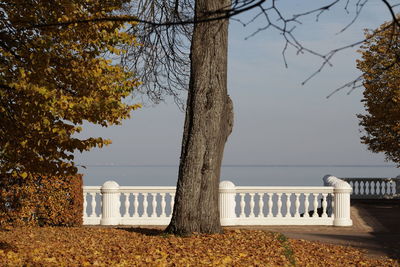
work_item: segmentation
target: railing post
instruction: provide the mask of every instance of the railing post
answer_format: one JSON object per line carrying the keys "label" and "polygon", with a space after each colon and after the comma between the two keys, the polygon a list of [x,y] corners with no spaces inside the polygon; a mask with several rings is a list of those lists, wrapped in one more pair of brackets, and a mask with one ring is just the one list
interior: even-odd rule
{"label": "railing post", "polygon": [[102,217],[100,221],[100,225],[118,225],[120,222],[120,201],[119,184],[114,181],[106,181],[101,188],[102,198]]}
{"label": "railing post", "polygon": [[350,217],[350,195],[352,191],[352,187],[346,182],[342,180],[330,175],[326,175],[323,179],[325,185],[329,185],[334,187],[334,217],[333,226],[352,226],[352,221]]}
{"label": "railing post", "polygon": [[235,223],[235,197],[236,193],[235,186],[231,181],[221,181],[219,187],[219,201],[220,217],[221,225],[223,226],[234,225]]}

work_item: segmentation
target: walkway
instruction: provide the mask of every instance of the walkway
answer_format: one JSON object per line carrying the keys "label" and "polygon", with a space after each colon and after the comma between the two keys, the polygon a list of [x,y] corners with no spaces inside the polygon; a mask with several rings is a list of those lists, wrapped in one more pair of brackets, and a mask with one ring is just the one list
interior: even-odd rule
{"label": "walkway", "polygon": [[260,226],[240,227],[244,229],[260,229],[283,233],[289,238],[310,240],[342,245],[348,245],[359,249],[366,250],[371,257],[382,256],[391,256],[389,257],[400,259],[400,200],[352,200],[351,215],[353,222],[353,226],[349,227],[313,226]]}

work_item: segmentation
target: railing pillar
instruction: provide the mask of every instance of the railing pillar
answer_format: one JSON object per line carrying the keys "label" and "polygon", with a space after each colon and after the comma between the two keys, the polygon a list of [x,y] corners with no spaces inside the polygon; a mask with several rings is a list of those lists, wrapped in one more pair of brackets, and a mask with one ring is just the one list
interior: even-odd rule
{"label": "railing pillar", "polygon": [[102,217],[100,221],[100,225],[118,225],[120,222],[120,199],[119,184],[114,181],[106,181],[101,188],[102,198]]}
{"label": "railing pillar", "polygon": [[235,225],[235,197],[236,193],[235,186],[231,181],[222,181],[219,186],[219,202],[220,218],[221,224],[222,226]]}
{"label": "railing pillar", "polygon": [[346,182],[336,177],[330,175],[326,175],[323,179],[325,185],[329,185],[334,187],[334,217],[333,226],[352,226],[352,221],[350,217],[350,195],[352,191],[352,187]]}

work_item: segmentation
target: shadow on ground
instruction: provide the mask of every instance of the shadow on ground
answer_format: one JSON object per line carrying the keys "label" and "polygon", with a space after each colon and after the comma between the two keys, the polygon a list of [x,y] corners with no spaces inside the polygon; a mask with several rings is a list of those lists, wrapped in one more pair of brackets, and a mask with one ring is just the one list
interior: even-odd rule
{"label": "shadow on ground", "polygon": [[156,236],[163,235],[164,233],[162,229],[147,228],[133,227],[120,227],[115,229],[123,230],[128,232],[132,232],[142,234],[148,236]]}

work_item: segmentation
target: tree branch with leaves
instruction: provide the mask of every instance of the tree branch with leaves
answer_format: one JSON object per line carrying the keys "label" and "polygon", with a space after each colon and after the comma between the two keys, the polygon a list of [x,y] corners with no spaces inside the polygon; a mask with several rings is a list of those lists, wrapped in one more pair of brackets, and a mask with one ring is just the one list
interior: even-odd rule
{"label": "tree branch with leaves", "polygon": [[111,142],[100,137],[81,139],[76,136],[82,129],[81,125],[84,121],[105,126],[121,123],[121,120],[129,117],[131,111],[140,106],[133,104],[128,104],[122,100],[129,96],[139,84],[135,75],[124,67],[113,63],[110,57],[123,54],[122,45],[136,45],[135,36],[123,30],[124,23],[107,22],[84,24],[71,24],[67,26],[29,27],[33,24],[50,24],[55,21],[60,22],[107,15],[122,7],[125,1],[110,1],[101,4],[96,1],[50,1],[34,0],[26,1],[11,0],[0,3],[0,133],[0,174],[26,177],[29,172],[49,175],[66,174],[74,174],[77,170],[73,161],[73,150],[85,151],[97,146],[103,146]]}

